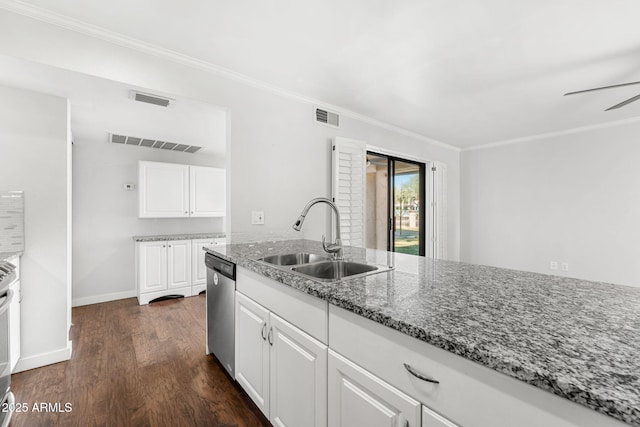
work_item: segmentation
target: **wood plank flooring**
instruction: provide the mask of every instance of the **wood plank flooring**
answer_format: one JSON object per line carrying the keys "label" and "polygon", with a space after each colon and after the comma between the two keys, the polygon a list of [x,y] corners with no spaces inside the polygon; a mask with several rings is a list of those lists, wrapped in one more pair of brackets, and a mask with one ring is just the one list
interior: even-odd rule
{"label": "wood plank flooring", "polygon": [[[73,308],[71,336],[73,343],[72,360],[12,375],[11,387],[18,403],[27,403],[28,412],[14,414],[10,426],[141,426],[269,426],[269,423],[236,383],[231,381],[217,361],[210,355],[205,355],[205,295],[139,306],[135,298]],[[60,403],[58,412],[34,411],[33,405],[41,403]],[[71,412],[63,412],[68,402],[72,407]]]}

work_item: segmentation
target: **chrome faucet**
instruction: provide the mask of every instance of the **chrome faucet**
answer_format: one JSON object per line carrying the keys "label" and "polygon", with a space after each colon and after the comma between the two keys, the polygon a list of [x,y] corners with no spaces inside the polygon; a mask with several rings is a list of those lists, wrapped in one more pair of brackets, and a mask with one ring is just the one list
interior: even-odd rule
{"label": "chrome faucet", "polygon": [[314,198],[305,206],[296,222],[293,224],[293,230],[300,231],[303,223],[308,212],[312,206],[318,203],[326,203],[332,208],[336,216],[336,238],[334,243],[326,244],[325,234],[322,237],[322,245],[325,252],[332,254],[334,260],[343,260],[343,249],[341,240],[340,225],[340,215],[337,206],[328,198],[321,197],[319,198]]}

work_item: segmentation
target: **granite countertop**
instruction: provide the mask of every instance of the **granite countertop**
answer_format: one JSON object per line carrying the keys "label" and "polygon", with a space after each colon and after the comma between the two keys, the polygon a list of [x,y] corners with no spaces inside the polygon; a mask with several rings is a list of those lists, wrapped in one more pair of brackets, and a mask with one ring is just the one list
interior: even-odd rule
{"label": "granite countertop", "polygon": [[7,261],[17,256],[20,256],[24,253],[21,251],[17,251],[13,252],[0,252],[0,261]]}
{"label": "granite countertop", "polygon": [[191,234],[168,234],[160,235],[138,236],[133,236],[133,240],[137,242],[159,241],[172,240],[185,240],[198,239],[221,238],[225,238],[225,233],[193,233]]}
{"label": "granite countertop", "polygon": [[640,288],[599,283],[561,277],[349,247],[345,248],[345,258],[395,266],[393,271],[329,283],[308,279],[255,260],[266,255],[300,252],[323,253],[320,242],[306,240],[236,244],[207,248],[212,252],[238,265],[431,344],[635,426],[640,426]]}

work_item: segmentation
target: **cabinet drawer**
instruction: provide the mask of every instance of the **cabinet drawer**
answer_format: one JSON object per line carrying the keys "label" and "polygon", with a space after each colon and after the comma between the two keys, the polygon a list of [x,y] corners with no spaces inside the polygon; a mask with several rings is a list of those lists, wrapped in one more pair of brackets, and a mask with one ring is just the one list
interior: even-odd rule
{"label": "cabinet drawer", "polygon": [[[507,427],[515,426],[556,427],[621,427],[626,425],[619,421],[560,397],[500,373],[370,320],[334,306],[329,307],[329,332],[331,348],[411,396],[458,425],[467,427],[478,426]],[[423,375],[439,380],[439,384],[428,383],[410,374],[404,366],[405,362]]]}
{"label": "cabinet drawer", "polygon": [[328,303],[324,301],[301,292],[268,278],[257,274],[244,268],[237,267],[236,289],[274,313],[285,319],[326,345],[328,341],[327,321],[328,311]]}

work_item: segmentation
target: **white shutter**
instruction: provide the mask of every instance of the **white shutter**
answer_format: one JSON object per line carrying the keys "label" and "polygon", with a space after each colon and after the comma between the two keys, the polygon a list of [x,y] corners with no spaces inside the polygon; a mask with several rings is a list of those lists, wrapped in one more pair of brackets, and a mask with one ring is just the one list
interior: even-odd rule
{"label": "white shutter", "polygon": [[362,141],[336,137],[332,146],[332,195],[341,217],[341,236],[343,244],[347,246],[365,247],[365,224],[366,164],[366,143]]}
{"label": "white shutter", "polygon": [[447,169],[445,164],[440,162],[432,162],[433,195],[434,207],[433,214],[434,258],[443,259],[447,259]]}

